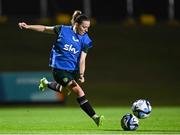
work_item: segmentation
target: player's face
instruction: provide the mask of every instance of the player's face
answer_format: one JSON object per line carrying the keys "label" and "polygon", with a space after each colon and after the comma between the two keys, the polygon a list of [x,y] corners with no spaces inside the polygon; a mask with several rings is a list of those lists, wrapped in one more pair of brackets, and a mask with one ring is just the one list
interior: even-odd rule
{"label": "player's face", "polygon": [[78,24],[77,29],[78,34],[82,35],[86,33],[87,31],[88,33],[88,29],[90,26],[90,21],[82,21],[82,23],[80,24]]}

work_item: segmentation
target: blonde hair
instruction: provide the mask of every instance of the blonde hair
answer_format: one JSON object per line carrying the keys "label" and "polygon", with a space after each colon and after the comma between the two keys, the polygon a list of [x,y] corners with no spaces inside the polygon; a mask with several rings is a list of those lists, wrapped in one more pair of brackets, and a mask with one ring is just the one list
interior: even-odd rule
{"label": "blonde hair", "polygon": [[71,23],[73,26],[75,23],[75,21],[78,16],[82,14],[83,13],[79,10],[75,10],[72,16]]}

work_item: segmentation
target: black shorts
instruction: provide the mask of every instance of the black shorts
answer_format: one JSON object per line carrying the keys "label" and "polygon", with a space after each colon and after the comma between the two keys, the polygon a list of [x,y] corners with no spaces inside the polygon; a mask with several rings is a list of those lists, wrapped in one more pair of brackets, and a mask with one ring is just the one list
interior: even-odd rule
{"label": "black shorts", "polygon": [[53,76],[55,81],[60,84],[64,87],[66,87],[68,83],[72,80],[73,80],[77,81],[79,78],[79,72],[77,71],[72,71],[57,69],[53,68]]}

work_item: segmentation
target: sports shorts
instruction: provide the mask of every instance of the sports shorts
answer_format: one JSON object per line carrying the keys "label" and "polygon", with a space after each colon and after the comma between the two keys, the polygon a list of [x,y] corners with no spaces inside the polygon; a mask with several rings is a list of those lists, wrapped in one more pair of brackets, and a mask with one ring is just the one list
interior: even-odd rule
{"label": "sports shorts", "polygon": [[73,71],[65,70],[57,69],[53,68],[52,70],[54,79],[56,82],[60,84],[64,87],[66,87],[69,82],[73,80],[78,81],[79,77],[79,73],[78,70]]}

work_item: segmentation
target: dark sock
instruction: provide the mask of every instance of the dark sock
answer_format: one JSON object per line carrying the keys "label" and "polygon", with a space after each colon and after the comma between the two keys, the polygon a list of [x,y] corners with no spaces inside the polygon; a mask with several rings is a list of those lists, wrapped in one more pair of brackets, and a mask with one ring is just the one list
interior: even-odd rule
{"label": "dark sock", "polygon": [[96,114],[94,110],[91,105],[90,105],[88,101],[85,97],[86,96],[82,96],[82,97],[77,98],[78,103],[79,103],[81,108],[91,117],[95,115]]}
{"label": "dark sock", "polygon": [[49,86],[47,87],[57,92],[59,92],[60,86],[61,85],[56,82],[51,82],[47,85]]}

